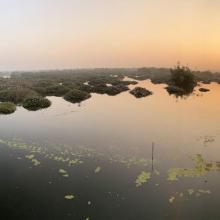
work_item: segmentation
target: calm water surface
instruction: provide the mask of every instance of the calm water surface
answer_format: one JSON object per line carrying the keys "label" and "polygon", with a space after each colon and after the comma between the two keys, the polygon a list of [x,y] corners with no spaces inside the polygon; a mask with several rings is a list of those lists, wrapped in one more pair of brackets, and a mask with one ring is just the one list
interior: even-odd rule
{"label": "calm water surface", "polygon": [[[36,112],[29,112],[21,107],[12,115],[0,116],[0,175],[0,208],[2,219],[55,219],[104,220],[175,219],[181,220],[220,219],[219,203],[220,199],[220,172],[220,85],[214,83],[203,86],[210,89],[209,93],[201,93],[196,89],[193,95],[183,98],[176,98],[167,94],[164,84],[155,85],[148,81],[142,81],[138,84],[152,91],[154,95],[138,100],[127,92],[114,96],[93,94],[92,98],[78,105],[69,103],[58,97],[49,97],[53,105],[48,109]],[[155,146],[152,153],[152,142]]]}

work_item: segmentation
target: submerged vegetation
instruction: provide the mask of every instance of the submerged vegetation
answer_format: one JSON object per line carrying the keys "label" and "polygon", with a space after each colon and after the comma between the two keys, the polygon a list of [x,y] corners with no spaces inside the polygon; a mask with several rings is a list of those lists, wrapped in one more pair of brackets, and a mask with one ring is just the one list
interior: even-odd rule
{"label": "submerged vegetation", "polygon": [[14,103],[8,102],[2,102],[4,103],[0,103],[0,114],[10,114],[16,111],[16,105]]}

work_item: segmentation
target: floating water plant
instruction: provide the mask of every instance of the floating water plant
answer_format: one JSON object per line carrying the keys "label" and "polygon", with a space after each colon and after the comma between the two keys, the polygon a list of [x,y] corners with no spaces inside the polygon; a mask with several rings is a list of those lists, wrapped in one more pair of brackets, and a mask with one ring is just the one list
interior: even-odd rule
{"label": "floating water plant", "polygon": [[39,161],[36,159],[32,159],[31,162],[32,162],[34,166],[36,166],[40,165],[40,161]]}
{"label": "floating water plant", "polygon": [[67,171],[63,169],[59,169],[59,173],[64,177],[69,177],[69,175]]}
{"label": "floating water plant", "polygon": [[198,177],[204,175],[209,171],[215,171],[220,170],[220,163],[218,162],[211,162],[207,163],[200,154],[198,154],[192,159],[194,163],[194,168],[172,168],[168,170],[168,176],[167,180],[170,181],[177,181],[179,177]]}
{"label": "floating water plant", "polygon": [[99,166],[97,167],[96,168],[94,172],[96,173],[99,173],[101,171],[101,167]]}
{"label": "floating water plant", "polygon": [[26,155],[25,158],[31,161],[34,166],[36,166],[40,165],[40,161],[35,158],[34,159],[35,155],[33,154],[29,154],[31,155]]}
{"label": "floating water plant", "polygon": [[194,193],[194,189],[188,189],[188,194],[191,195]]}
{"label": "floating water plant", "polygon": [[173,203],[175,199],[174,195],[173,197],[172,195],[169,199],[169,203]]}
{"label": "floating water plant", "polygon": [[136,186],[136,187],[140,187],[141,186],[148,181],[151,177],[151,173],[149,172],[142,171],[138,176],[135,182]]}
{"label": "floating water plant", "polygon": [[65,195],[64,198],[68,200],[71,200],[75,198],[76,197],[72,194],[67,194],[69,195]]}
{"label": "floating water plant", "polygon": [[32,154],[30,155],[26,155],[25,158],[30,160],[34,158],[34,155]]}

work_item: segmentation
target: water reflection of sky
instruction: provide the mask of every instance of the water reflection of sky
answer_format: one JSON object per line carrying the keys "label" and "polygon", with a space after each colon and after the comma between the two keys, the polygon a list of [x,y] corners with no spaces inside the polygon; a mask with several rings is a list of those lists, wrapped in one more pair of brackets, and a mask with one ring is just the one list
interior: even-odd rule
{"label": "water reflection of sky", "polygon": [[91,99],[84,102],[80,105],[68,103],[61,98],[55,97],[49,97],[52,102],[52,106],[48,109],[36,112],[29,112],[21,107],[13,114],[8,116],[0,116],[1,127],[0,128],[1,136],[21,137],[25,138],[65,143],[76,145],[84,145],[104,150],[108,148],[126,151],[137,149],[148,152],[149,147],[153,141],[157,150],[166,155],[169,148],[176,154],[176,151],[181,151],[193,153],[201,150],[206,151],[203,146],[206,138],[212,138],[216,141],[207,144],[211,145],[214,158],[218,151],[217,147],[219,142],[220,128],[219,122],[220,116],[220,106],[218,103],[218,97],[220,94],[220,86],[214,83],[204,86],[211,89],[211,92],[201,94],[196,88],[195,94],[185,99],[177,99],[173,96],[169,96],[164,88],[165,84],[155,85],[148,81],[142,81],[138,84],[154,92],[153,95],[142,99],[137,99],[127,92],[121,94],[116,96],[112,96],[93,94]]}
{"label": "water reflection of sky", "polygon": [[[139,211],[143,211],[142,219],[148,205],[147,211],[152,218],[165,216],[168,212],[170,219],[182,219],[188,216],[198,219],[204,214],[201,207],[205,204],[211,204],[210,210],[214,211],[214,218],[219,211],[215,207],[220,193],[218,189],[219,182],[218,173],[214,170],[206,171],[206,164],[219,164],[219,155],[220,131],[219,118],[220,106],[217,99],[220,94],[220,84],[203,85],[212,91],[205,93],[200,93],[197,87],[194,94],[184,99],[169,96],[165,89],[163,84],[155,85],[148,81],[143,81],[138,84],[152,91],[154,95],[141,99],[137,99],[127,92],[114,96],[93,94],[92,98],[79,105],[69,103],[58,97],[50,97],[53,106],[45,110],[34,112],[29,112],[21,107],[12,115],[0,116],[0,129],[1,139],[21,138],[25,140],[48,144],[48,148],[53,148],[57,144],[66,145],[73,149],[80,146],[85,146],[91,149],[95,149],[96,153],[103,152],[107,160],[84,161],[82,170],[67,167],[70,176],[68,184],[71,190],[72,185],[79,187],[78,194],[80,200],[88,199],[88,195],[93,199],[100,211],[96,210],[95,214],[105,215],[107,207],[111,206],[113,212],[118,209],[112,205],[122,205],[121,215],[129,219],[137,219]],[[144,167],[139,164],[128,169],[123,166],[109,163],[109,155],[117,160],[124,161],[124,156],[151,159],[152,141],[155,145],[154,158],[154,168],[155,172],[151,172],[151,166]],[[151,173],[151,179],[143,189],[139,190],[135,188],[135,179],[142,169]],[[179,177],[181,181],[173,182],[167,181],[169,169],[174,172],[186,174],[193,173],[196,177]],[[102,201],[112,186],[112,193],[120,194],[115,203],[111,200],[108,206]],[[41,158],[40,161],[46,173],[48,169],[59,170],[58,165]],[[93,178],[89,172],[93,171],[99,164],[102,168],[102,178]],[[208,189],[211,193],[212,203],[210,203],[209,197],[205,196],[199,200],[195,200],[199,190],[205,190],[205,195]],[[192,161],[194,157],[200,158],[200,154],[203,162],[198,166]],[[95,189],[102,189],[95,195],[93,189],[87,190],[92,183]],[[188,201],[189,194],[188,190],[192,188],[195,191],[192,198]],[[168,200],[172,201],[175,196],[175,206],[171,208]],[[131,206],[137,210],[129,214],[125,210],[130,210]],[[66,186],[61,185],[60,189],[64,194]],[[39,181],[45,182],[45,177],[39,176]],[[75,179],[76,172],[82,181]],[[159,212],[154,209],[160,203]],[[145,192],[147,197],[152,199],[146,201]],[[19,175],[21,179],[21,173],[17,167]],[[206,216],[211,216],[207,211]],[[59,181],[58,177],[53,181]],[[110,214],[106,218],[110,220]],[[25,168],[21,167],[22,173]],[[156,169],[160,174],[156,174]],[[89,194],[83,196],[85,192]],[[123,203],[120,198],[124,198]],[[197,206],[199,209],[192,208]]]}

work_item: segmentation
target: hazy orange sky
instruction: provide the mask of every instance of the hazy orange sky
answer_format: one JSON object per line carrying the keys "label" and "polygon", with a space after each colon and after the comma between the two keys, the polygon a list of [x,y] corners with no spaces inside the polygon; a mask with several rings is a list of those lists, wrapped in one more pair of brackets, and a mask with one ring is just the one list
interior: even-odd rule
{"label": "hazy orange sky", "polygon": [[0,70],[16,70],[70,68],[105,67],[131,67],[152,66],[169,67],[174,65],[179,61],[183,64],[187,64],[193,69],[208,69],[220,72],[220,0],[188,0],[184,1],[172,0],[61,0],[0,0]]}

